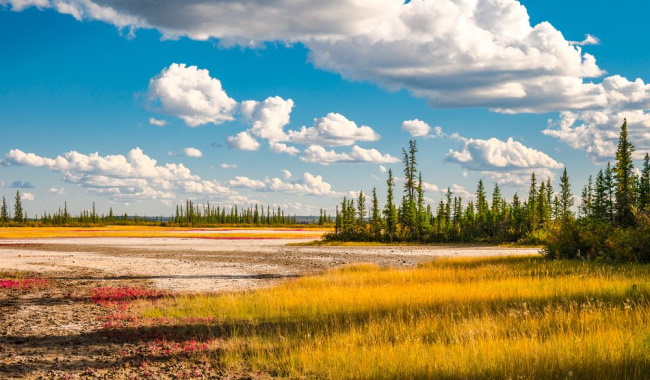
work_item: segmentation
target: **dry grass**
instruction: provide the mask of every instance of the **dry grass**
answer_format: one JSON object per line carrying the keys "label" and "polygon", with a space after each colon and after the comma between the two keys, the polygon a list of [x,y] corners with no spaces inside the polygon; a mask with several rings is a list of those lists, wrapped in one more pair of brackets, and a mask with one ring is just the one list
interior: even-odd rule
{"label": "dry grass", "polygon": [[[650,266],[629,264],[616,266],[594,263],[549,261],[536,257],[441,259],[414,270],[383,269],[370,265],[358,265],[288,282],[278,287],[244,293],[190,296],[138,304],[135,309],[140,317],[166,321],[175,330],[182,329],[190,335],[220,341],[218,359],[222,365],[235,368],[244,366],[282,377],[354,379],[409,378],[644,378],[650,371]],[[189,319],[205,321],[200,323],[187,323]]]}
{"label": "dry grass", "polygon": [[[268,239],[320,239],[324,233],[329,232],[329,229],[321,229],[311,228],[307,229],[259,228],[203,228],[199,229],[191,228],[180,228],[149,226],[104,226],[89,228],[57,227],[10,227],[0,228],[0,239],[30,239],[34,238],[87,237],[134,237],[145,238],[150,237],[193,238]],[[254,231],[263,231],[258,233]]]}

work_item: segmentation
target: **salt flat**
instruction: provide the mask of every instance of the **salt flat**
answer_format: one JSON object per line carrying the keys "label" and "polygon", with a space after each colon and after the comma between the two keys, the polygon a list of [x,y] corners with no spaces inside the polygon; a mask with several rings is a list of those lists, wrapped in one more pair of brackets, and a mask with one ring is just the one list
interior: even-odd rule
{"label": "salt flat", "polygon": [[[412,267],[439,257],[483,256],[506,255],[538,255],[538,248],[522,248],[441,246],[296,246],[286,244],[311,241],[303,238],[304,230],[283,230],[283,234],[295,238],[267,239],[258,237],[269,231],[261,230],[234,230],[239,237],[231,239],[221,237],[217,239],[189,237],[110,237],[7,239],[0,239],[0,270],[37,272],[46,277],[51,276],[76,278],[90,276],[107,282],[129,280],[149,280],[156,287],[169,290],[195,292],[244,290],[268,286],[279,281],[337,266],[359,263],[371,263],[391,267]],[[257,237],[249,239],[242,238],[242,234]],[[210,231],[204,231],[207,237]]]}

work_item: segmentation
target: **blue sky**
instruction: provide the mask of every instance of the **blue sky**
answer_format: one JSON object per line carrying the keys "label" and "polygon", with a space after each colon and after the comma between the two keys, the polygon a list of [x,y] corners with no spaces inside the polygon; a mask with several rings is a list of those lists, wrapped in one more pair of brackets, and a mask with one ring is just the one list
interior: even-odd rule
{"label": "blue sky", "polygon": [[[412,137],[418,140],[420,164],[430,203],[437,203],[448,186],[468,200],[481,177],[490,189],[497,180],[509,195],[526,188],[531,172],[557,180],[564,165],[569,169],[575,193],[604,162],[610,160],[620,122],[627,116],[639,155],[650,149],[649,136],[650,66],[643,18],[648,6],[640,1],[629,1],[613,9],[610,2],[482,0],[361,1],[337,0],[329,2],[241,1],[238,11],[222,1],[160,1],[159,6],[107,0],[0,0],[0,44],[4,59],[0,60],[0,193],[10,199],[17,189],[27,194],[26,208],[30,214],[58,208],[65,200],[75,213],[95,201],[100,210],[167,216],[185,198],[231,205],[255,202],[281,205],[298,214],[317,214],[319,207],[333,208],[343,195],[377,186],[383,200],[387,167],[401,177],[401,150]],[[190,5],[202,4],[201,13]]]}

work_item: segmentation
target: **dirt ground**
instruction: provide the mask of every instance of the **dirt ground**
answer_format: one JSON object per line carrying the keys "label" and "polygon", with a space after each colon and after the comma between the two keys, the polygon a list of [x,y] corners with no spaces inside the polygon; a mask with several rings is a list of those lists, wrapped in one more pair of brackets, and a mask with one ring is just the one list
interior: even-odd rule
{"label": "dirt ground", "polygon": [[126,238],[112,237],[90,238],[22,239],[0,239],[0,274],[19,272],[24,277],[46,279],[49,285],[30,289],[0,289],[0,379],[45,378],[230,378],[264,378],[264,374],[223,372],[210,366],[209,360],[185,360],[179,357],[169,357],[151,364],[144,360],[141,341],[110,338],[101,331],[107,312],[105,308],[92,302],[90,295],[92,290],[99,287],[142,287],[171,292],[213,292],[245,290],[269,286],[284,280],[338,266],[356,263],[374,263],[386,267],[408,268],[439,257],[536,254],[538,249],[514,249],[487,247],[384,246],[380,247],[290,246],[286,244],[306,241],[297,234],[296,239]]}

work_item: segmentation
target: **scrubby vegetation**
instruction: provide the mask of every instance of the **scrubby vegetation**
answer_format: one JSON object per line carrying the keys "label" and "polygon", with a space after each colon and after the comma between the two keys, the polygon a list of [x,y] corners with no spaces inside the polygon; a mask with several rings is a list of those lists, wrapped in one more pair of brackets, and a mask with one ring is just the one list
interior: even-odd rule
{"label": "scrubby vegetation", "polygon": [[288,378],[374,379],[389,378],[644,378],[650,371],[650,352],[647,348],[650,325],[650,267],[646,265],[545,260],[541,257],[442,259],[412,270],[382,269],[369,264],[333,270],[322,275],[298,279],[274,288],[244,293],[198,295],[141,302],[131,309],[137,323],[122,328],[136,333],[140,328],[164,336],[182,331],[186,338],[208,343],[218,365],[227,368],[246,368]]}

